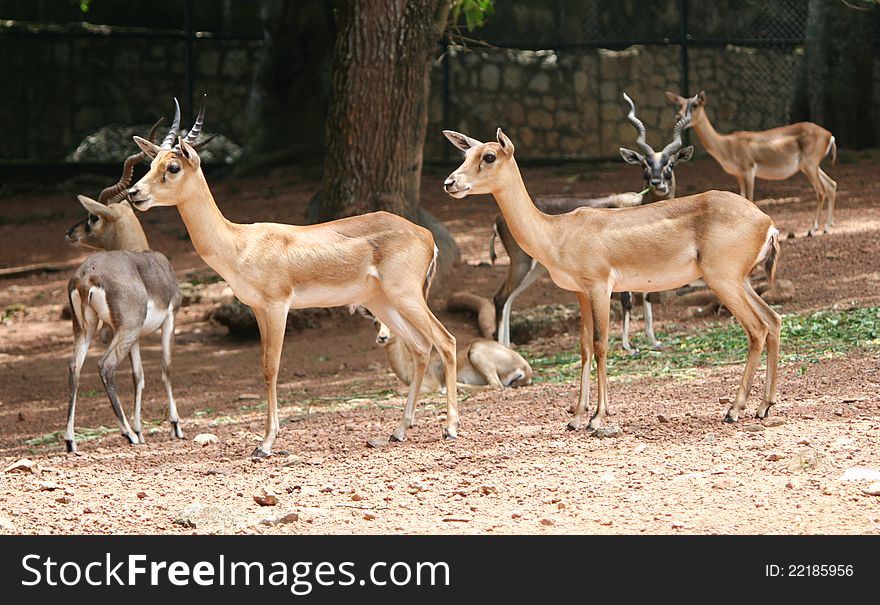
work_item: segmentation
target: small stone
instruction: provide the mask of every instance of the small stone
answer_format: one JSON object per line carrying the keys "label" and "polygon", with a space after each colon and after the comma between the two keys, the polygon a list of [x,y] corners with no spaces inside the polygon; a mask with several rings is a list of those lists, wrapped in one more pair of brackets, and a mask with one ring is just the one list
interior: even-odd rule
{"label": "small stone", "polygon": [[365,513],[363,516],[364,520],[371,521],[376,519],[376,517],[374,514],[370,513]]}
{"label": "small stone", "polygon": [[386,438],[371,438],[366,441],[369,448],[381,448],[387,446],[390,441]]}
{"label": "small stone", "polygon": [[863,490],[865,494],[870,495],[876,496],[880,496],[880,480],[871,484],[864,490]]}
{"label": "small stone", "polygon": [[544,526],[550,526],[554,525],[554,521],[550,519],[546,518],[542,518],[539,523]]}
{"label": "small stone", "polygon": [[783,459],[787,456],[786,455],[782,453],[778,453],[774,452],[769,454],[766,459],[769,461],[778,461]]}
{"label": "small stone", "polygon": [[674,529],[680,529],[684,528],[684,523],[680,521],[673,521],[670,526]]}
{"label": "small stone", "polygon": [[7,473],[19,472],[24,473],[31,473],[37,475],[41,475],[42,469],[39,464],[26,458],[22,458],[5,468],[4,472]]}
{"label": "small stone", "polygon": [[70,498],[66,496],[62,496],[58,498],[57,497],[55,501],[62,504],[67,504],[71,502]]}
{"label": "small stone", "polygon": [[321,457],[312,457],[304,461],[307,464],[317,466],[323,464],[325,460]]}
{"label": "small stone", "polygon": [[797,444],[802,445],[807,445],[807,446],[811,444],[811,442],[809,439],[803,438],[798,441]]}
{"label": "small stone", "polygon": [[613,520],[609,518],[604,518],[599,521],[600,525],[606,526],[610,526],[613,524]]}
{"label": "small stone", "polygon": [[5,517],[0,517],[0,530],[14,530],[14,525],[12,521]]}
{"label": "small stone", "polygon": [[724,405],[729,405],[733,402],[732,401],[729,397],[720,397],[719,400],[719,404]]}
{"label": "small stone", "polygon": [[833,412],[834,415],[838,416],[842,416],[844,415],[844,411],[841,409],[834,409]]}
{"label": "small stone", "polygon": [[647,449],[647,445],[643,443],[638,445],[633,449],[633,454],[639,454],[646,450]]}
{"label": "small stone", "polygon": [[267,518],[262,519],[260,523],[264,525],[268,525],[287,524],[297,522],[299,519],[299,514],[295,512],[289,512],[280,516]]}
{"label": "small stone", "polygon": [[660,423],[668,423],[669,421],[668,417],[663,414],[659,414],[658,413],[657,418]]}
{"label": "small stone", "polygon": [[710,433],[708,433],[702,438],[702,442],[705,443],[714,443],[716,439],[714,434]]}
{"label": "small stone", "polygon": [[845,481],[857,481],[861,480],[874,481],[880,481],[880,470],[858,467],[851,467],[845,471],[841,479]]}
{"label": "small stone", "polygon": [[62,489],[61,485],[57,483],[48,481],[42,481],[38,483],[38,491],[52,491]]}
{"label": "small stone", "polygon": [[364,499],[360,494],[356,493],[351,496],[351,500],[354,501],[360,501]]}
{"label": "small stone", "polygon": [[610,438],[619,437],[622,433],[620,427],[613,425],[606,426],[599,427],[592,432],[592,436],[601,439],[606,438]]}
{"label": "small stone", "polygon": [[261,399],[261,395],[249,393],[239,394],[238,399],[242,401],[258,401]]}
{"label": "small stone", "polygon": [[218,443],[219,439],[216,435],[209,433],[202,433],[197,435],[193,438],[193,442],[204,447],[209,444]]}
{"label": "small stone", "polygon": [[785,486],[788,489],[792,489],[794,488],[794,484],[790,481],[788,481]]}
{"label": "small stone", "polygon": [[278,499],[276,495],[272,492],[262,487],[259,492],[255,493],[253,496],[254,501],[261,506],[274,506],[278,504]]}
{"label": "small stone", "polygon": [[778,417],[772,417],[764,420],[764,426],[769,427],[776,427],[781,426],[785,424],[785,419]]}
{"label": "small stone", "polygon": [[742,430],[746,432],[758,432],[764,430],[764,427],[759,424],[754,423],[750,423],[743,426]]}
{"label": "small stone", "polygon": [[136,495],[138,499],[144,500],[147,496],[146,492],[142,491],[138,491]]}

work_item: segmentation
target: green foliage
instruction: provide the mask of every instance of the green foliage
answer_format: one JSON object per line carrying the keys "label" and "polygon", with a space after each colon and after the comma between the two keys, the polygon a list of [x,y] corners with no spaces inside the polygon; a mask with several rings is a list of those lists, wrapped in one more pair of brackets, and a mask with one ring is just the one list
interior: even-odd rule
{"label": "green foliage", "polygon": [[451,20],[452,24],[458,24],[462,14],[464,15],[465,23],[468,31],[472,31],[476,28],[484,25],[487,18],[494,14],[494,0],[454,0],[451,15]]}
{"label": "green foliage", "polygon": [[[607,364],[609,378],[631,378],[641,376],[669,376],[683,378],[692,378],[703,375],[713,367],[744,363],[747,347],[747,337],[735,319],[697,331],[690,330],[658,335],[665,345],[665,351],[642,350],[640,357],[631,357],[621,350],[616,340],[610,343]],[[822,360],[845,354],[855,349],[872,350],[880,349],[880,307],[862,308],[825,310],[803,315],[787,315],[783,317],[780,362],[798,364],[798,375],[806,374],[810,365]],[[564,383],[576,380],[580,375],[580,354],[572,352],[563,352],[547,358],[529,359],[536,373],[535,382],[551,382]]]}

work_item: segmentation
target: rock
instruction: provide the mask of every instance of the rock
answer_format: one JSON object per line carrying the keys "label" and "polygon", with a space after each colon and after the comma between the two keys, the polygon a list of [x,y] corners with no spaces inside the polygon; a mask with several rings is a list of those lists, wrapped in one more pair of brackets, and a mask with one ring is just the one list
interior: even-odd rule
{"label": "rock", "polygon": [[670,526],[674,529],[680,529],[684,528],[684,523],[680,521],[673,521]]}
{"label": "rock", "polygon": [[779,417],[773,417],[766,419],[763,423],[765,427],[776,427],[781,426],[785,424],[785,420]]}
{"label": "rock", "polygon": [[60,489],[64,487],[57,483],[49,481],[42,481],[38,483],[38,491],[52,491]]}
{"label": "rock", "polygon": [[5,468],[4,473],[11,473],[15,472],[30,473],[40,476],[42,469],[39,464],[26,458],[22,458]]}
{"label": "rock", "polygon": [[209,444],[218,443],[219,439],[216,435],[209,433],[200,433],[193,438],[193,442],[204,447]]}
{"label": "rock", "polygon": [[68,504],[72,501],[71,500],[68,496],[63,496],[56,498],[56,502],[63,504]]}
{"label": "rock", "polygon": [[746,432],[759,432],[765,429],[762,425],[754,423],[750,423],[743,426],[742,430]]}
{"label": "rock", "polygon": [[257,394],[249,393],[239,394],[238,399],[242,401],[261,401],[261,395]]}
{"label": "rock", "polygon": [[659,414],[658,413],[657,418],[660,423],[668,423],[669,421],[668,417],[663,414]]}
{"label": "rock", "polygon": [[263,519],[259,522],[264,525],[270,525],[287,524],[297,522],[299,519],[299,514],[296,512],[288,512],[279,516],[269,517]]}
{"label": "rock", "polygon": [[733,402],[732,401],[729,397],[720,397],[719,400],[719,404],[724,405],[729,405]]}
{"label": "rock", "polygon": [[577,305],[555,304],[548,304],[525,309],[512,314],[510,321],[510,332],[511,342],[518,344],[524,344],[536,338],[578,330],[579,324],[579,311]]}
{"label": "rock", "polygon": [[609,518],[604,518],[599,520],[600,525],[606,526],[610,526],[613,524],[613,520]]}
{"label": "rock", "polygon": [[364,499],[360,494],[356,493],[355,493],[351,496],[351,500],[354,501],[360,501]]}
{"label": "rock", "polygon": [[880,481],[880,470],[858,467],[851,467],[846,470],[840,480],[849,481],[858,481],[862,480],[873,481]]}
{"label": "rock", "polygon": [[253,495],[254,501],[261,506],[274,506],[278,504],[278,498],[273,492],[262,487],[258,492]]}
{"label": "rock", "polygon": [[186,527],[196,528],[204,532],[230,533],[248,526],[247,515],[244,511],[228,507],[198,504],[191,504],[183,509],[174,519],[172,523]]}
{"label": "rock", "polygon": [[638,445],[633,449],[633,454],[639,454],[646,450],[647,449],[647,445],[643,443]]}
{"label": "rock", "polygon": [[283,466],[288,467],[297,466],[303,464],[303,460],[298,456],[294,454],[289,454],[285,459]]}
{"label": "rock", "polygon": [[374,514],[370,513],[365,513],[362,518],[368,521],[371,521],[376,519],[376,517]]}
{"label": "rock", "polygon": [[323,464],[325,460],[321,457],[312,457],[304,461],[306,464],[311,465],[317,466]]}
{"label": "rock", "polygon": [[14,525],[12,521],[5,517],[0,517],[0,530],[14,530]]}
{"label": "rock", "polygon": [[843,410],[838,408],[839,409],[834,409],[832,413],[837,416],[842,416],[844,415],[844,411]]}
{"label": "rock", "polygon": [[870,495],[876,496],[880,496],[880,480],[871,484],[864,490],[863,490],[865,494]]}
{"label": "rock", "polygon": [[387,446],[390,441],[386,438],[371,438],[366,441],[369,448],[381,448]]}
{"label": "rock", "polygon": [[546,518],[543,518],[539,521],[542,526],[552,526],[554,525],[554,521],[550,519]]}
{"label": "rock", "polygon": [[138,499],[145,499],[147,496],[146,492],[142,491],[138,491],[136,495]]}
{"label": "rock", "polygon": [[592,436],[600,439],[607,438],[611,438],[618,437],[623,433],[619,426],[613,425],[608,425],[606,426],[599,427],[592,432]]}
{"label": "rock", "polygon": [[774,452],[769,454],[766,459],[769,461],[778,461],[783,459],[787,456],[783,453],[778,453]]}
{"label": "rock", "polygon": [[702,439],[702,443],[714,443],[716,439],[714,434],[710,433],[707,433]]}

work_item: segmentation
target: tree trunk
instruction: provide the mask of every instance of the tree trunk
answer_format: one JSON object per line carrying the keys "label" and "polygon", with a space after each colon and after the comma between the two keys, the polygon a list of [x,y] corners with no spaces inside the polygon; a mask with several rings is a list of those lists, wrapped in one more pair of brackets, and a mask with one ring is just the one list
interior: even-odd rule
{"label": "tree trunk", "polygon": [[264,42],[258,57],[248,101],[247,116],[246,162],[256,160],[274,152],[290,155],[317,155],[322,152],[324,141],[324,125],[329,84],[327,77],[332,59],[333,35],[332,15],[325,0],[262,0],[261,8]]}
{"label": "tree trunk", "polygon": [[415,221],[418,215],[420,178],[427,121],[430,64],[446,22],[449,5],[447,0],[342,0],[338,3],[337,32],[327,126],[323,189],[313,215],[318,221],[385,209]]}
{"label": "tree trunk", "polygon": [[876,144],[873,123],[873,29],[877,11],[873,4],[860,3],[866,10],[855,10],[839,0],[809,0],[805,47],[792,106],[791,116],[793,121],[809,120],[829,129],[835,136],[839,146],[850,148],[864,148]]}

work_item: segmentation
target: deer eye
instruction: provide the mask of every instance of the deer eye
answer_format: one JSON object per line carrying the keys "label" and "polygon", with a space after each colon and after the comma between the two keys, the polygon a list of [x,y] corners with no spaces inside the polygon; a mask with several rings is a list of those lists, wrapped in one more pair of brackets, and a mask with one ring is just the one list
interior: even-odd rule
{"label": "deer eye", "polygon": [[483,156],[483,161],[488,164],[489,164],[493,163],[496,159],[496,158],[495,154],[491,153],[487,153],[487,154]]}
{"label": "deer eye", "polygon": [[99,219],[99,217],[98,216],[93,214],[89,214],[88,220],[92,223],[96,223]]}
{"label": "deer eye", "polygon": [[168,166],[168,171],[174,174],[178,173],[180,170],[180,165],[176,164],[172,164]]}

